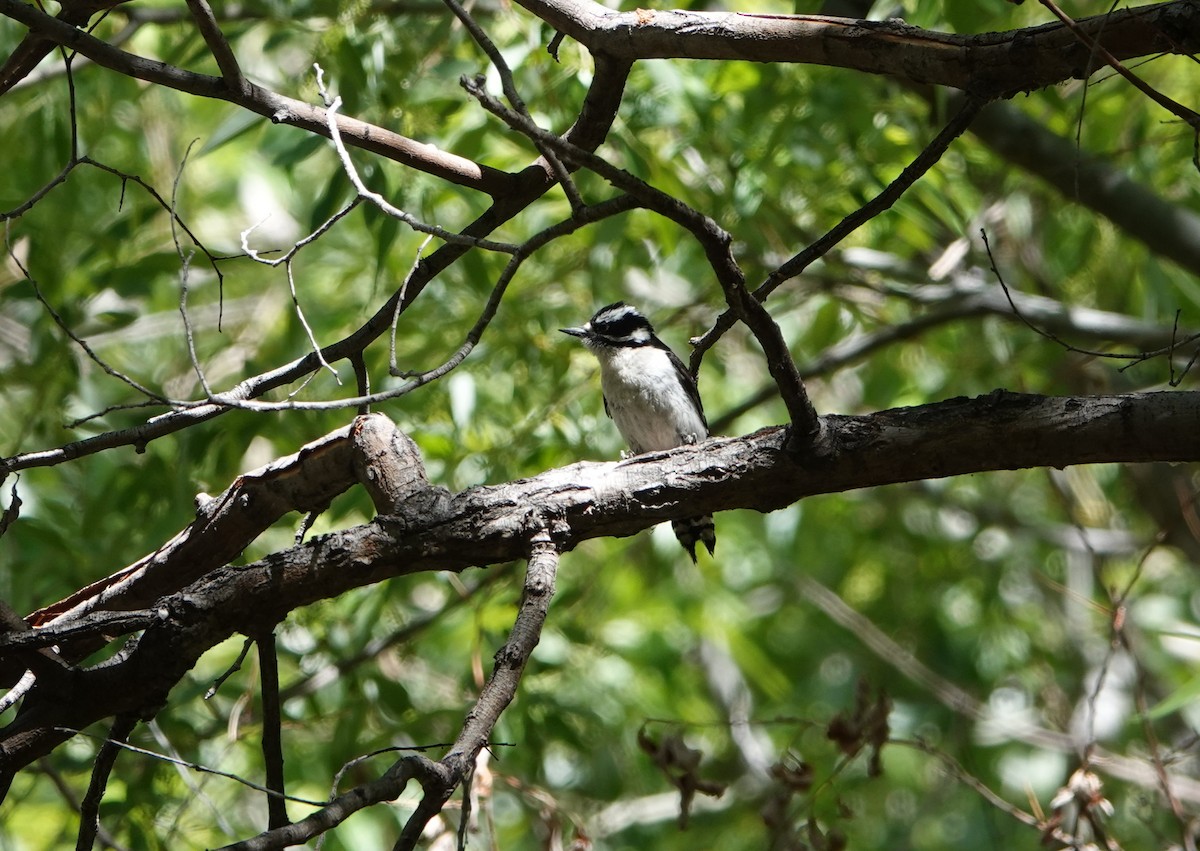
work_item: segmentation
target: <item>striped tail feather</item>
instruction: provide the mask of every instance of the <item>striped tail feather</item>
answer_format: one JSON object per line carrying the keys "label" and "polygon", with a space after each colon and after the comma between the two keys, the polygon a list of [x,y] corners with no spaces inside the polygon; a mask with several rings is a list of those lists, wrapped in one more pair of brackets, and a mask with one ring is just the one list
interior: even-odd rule
{"label": "striped tail feather", "polygon": [[703,543],[710,555],[714,554],[716,541],[714,521],[711,515],[671,521],[672,528],[681,545],[687,550],[693,562],[697,561],[696,548],[697,543]]}

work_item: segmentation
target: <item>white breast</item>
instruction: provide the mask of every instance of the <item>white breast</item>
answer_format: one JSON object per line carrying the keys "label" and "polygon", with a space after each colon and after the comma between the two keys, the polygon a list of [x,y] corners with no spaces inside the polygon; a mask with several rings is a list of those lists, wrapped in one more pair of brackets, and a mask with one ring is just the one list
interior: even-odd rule
{"label": "white breast", "polygon": [[609,411],[618,429],[634,453],[664,450],[688,443],[703,441],[707,436],[707,429],[690,396],[680,383],[673,365],[665,352],[651,346],[597,351],[601,366],[601,383]]}

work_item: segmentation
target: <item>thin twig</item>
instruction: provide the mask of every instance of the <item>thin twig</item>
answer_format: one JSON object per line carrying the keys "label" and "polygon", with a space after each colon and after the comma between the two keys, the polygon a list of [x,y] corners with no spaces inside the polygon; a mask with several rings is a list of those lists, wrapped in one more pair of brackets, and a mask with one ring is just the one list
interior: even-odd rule
{"label": "thin twig", "polygon": [[1187,345],[1200,339],[1200,332],[1193,334],[1178,342],[1173,339],[1169,345],[1153,351],[1134,353],[1118,353],[1081,348],[1067,342],[1052,332],[1036,325],[1025,316],[1017,305],[999,269],[992,252],[986,232],[982,228],[980,232],[988,258],[991,270],[1004,293],[1015,316],[1032,331],[1069,351],[1097,358],[1130,361],[1121,371],[1156,357],[1173,354],[1180,345]]}
{"label": "thin twig", "polygon": [[968,771],[950,755],[920,739],[888,739],[888,745],[907,747],[920,751],[936,758],[952,773],[957,780],[970,788],[996,809],[1029,826],[1041,829],[1045,826],[1037,817],[1022,810],[1009,802],[993,791],[980,780]]}
{"label": "thin twig", "polygon": [[80,812],[80,823],[75,851],[89,851],[93,846],[99,830],[99,807],[111,772],[122,745],[138,723],[137,716],[122,715],[115,718],[108,737],[102,743],[94,762],[88,789],[81,803]]}
{"label": "thin twig", "polygon": [[221,30],[214,14],[206,0],[186,0],[189,9],[205,41],[210,49],[226,83],[233,92],[243,95],[250,93],[250,87],[241,70],[231,46]]}
{"label": "thin twig", "polygon": [[[1179,822],[1185,834],[1188,830],[1185,812],[1173,789],[1162,755],[1160,746],[1146,698],[1146,668],[1134,652],[1126,632],[1128,625],[1128,602],[1134,587],[1142,576],[1150,556],[1163,545],[1167,535],[1165,530],[1160,532],[1154,542],[1145,548],[1125,586],[1116,595],[1110,591],[1112,647],[1122,646],[1126,649],[1137,671],[1135,701],[1142,724],[1143,732],[1161,790],[1171,809],[1172,813]],[[1089,706],[1089,722],[1095,717],[1095,698],[1091,698]]]}
{"label": "thin twig", "polygon": [[194,334],[187,308],[189,288],[188,278],[190,269],[190,262],[193,254],[189,252],[183,259],[183,264],[180,271],[180,288],[179,309],[183,323],[186,347],[193,370],[204,392],[206,399],[210,401],[214,401],[214,394],[208,383],[204,370],[200,363],[195,344]]}
{"label": "thin twig", "polygon": [[[443,0],[472,36],[492,62],[500,78],[503,91],[513,109],[532,121],[532,117],[517,90],[512,72],[500,51],[483,29],[467,10],[456,0]],[[565,193],[572,210],[577,211],[582,209],[585,205],[567,169],[554,151],[536,139],[530,139],[545,159]]]}
{"label": "thin twig", "polygon": [[121,381],[158,404],[173,407],[176,403],[150,389],[109,364],[95,352],[87,342],[73,331],[63,318],[44,296],[37,282],[30,274],[28,270],[20,260],[12,245],[10,232],[11,222],[5,221],[5,247],[10,259],[33,289],[35,296],[59,328],[95,363],[107,374]]}
{"label": "thin twig", "polygon": [[[109,742],[116,747],[174,765],[178,767],[225,778],[268,795],[277,795],[278,793],[254,782],[234,774],[209,767],[202,764],[178,758],[139,747],[126,742],[116,741],[83,730],[61,726],[51,727],[55,731],[72,735],[81,735],[103,742]],[[301,804],[320,807],[324,802],[284,794],[286,800]]]}
{"label": "thin twig", "polygon": [[516,245],[480,238],[476,238],[453,232],[439,226],[426,224],[408,213],[394,206],[381,195],[367,188],[356,168],[343,141],[338,121],[338,114],[342,104],[340,96],[330,98],[323,79],[324,71],[317,63],[314,67],[317,75],[318,87],[325,102],[326,128],[341,162],[345,173],[354,186],[358,196],[372,203],[389,216],[403,222],[416,231],[432,235],[448,243],[511,254],[516,251]]}
{"label": "thin twig", "polygon": [[246,256],[255,261],[273,267],[287,263],[296,256],[300,249],[314,242],[363,202],[362,197],[356,197],[351,202],[328,218],[309,234],[294,243],[292,247],[278,258],[270,259],[261,256],[262,252],[249,246],[248,237],[267,220],[265,219],[242,231],[240,235],[241,246]]}
{"label": "thin twig", "polygon": [[291,297],[296,314],[309,340],[311,346],[320,364],[332,374],[337,383],[340,387],[342,383],[337,371],[324,357],[320,346],[300,304],[295,284],[292,264],[289,260],[285,265],[285,270]]}
{"label": "thin twig", "polygon": [[1105,62],[1140,91],[1160,106],[1179,117],[1195,130],[1200,133],[1200,114],[1179,103],[1158,91],[1134,74],[1096,40],[1092,39],[1077,22],[1068,15],[1052,0],[1040,0],[1041,4],[1059,19],[1077,37],[1080,42],[1091,49]]}
{"label": "thin twig", "polygon": [[[826,254],[861,226],[891,208],[903,194],[938,162],[954,140],[963,134],[986,103],[982,98],[969,97],[960,110],[908,166],[877,195],[845,218],[821,237],[773,271],[752,294],[755,299],[763,301],[779,286],[800,274],[814,262]],[[705,334],[693,340],[691,363],[693,371],[697,370],[704,355],[735,322],[736,316],[732,311],[725,311]]]}
{"label": "thin twig", "polygon": [[235,660],[213,683],[206,691],[204,695],[205,700],[211,699],[228,678],[240,669],[254,641],[251,637],[244,640],[243,646],[238,656]]}
{"label": "thin twig", "polygon": [[409,284],[418,269],[422,259],[422,254],[432,239],[432,235],[427,235],[415,253],[413,262],[399,289],[391,322],[389,341],[389,374],[393,376],[399,376],[401,372],[398,367],[396,356],[397,327]]}

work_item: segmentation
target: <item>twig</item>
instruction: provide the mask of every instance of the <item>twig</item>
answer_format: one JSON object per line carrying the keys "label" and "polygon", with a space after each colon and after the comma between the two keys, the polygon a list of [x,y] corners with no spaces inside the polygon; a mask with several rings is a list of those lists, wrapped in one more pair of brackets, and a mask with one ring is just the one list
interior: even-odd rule
{"label": "twig", "polygon": [[[146,749],[121,741],[116,741],[81,730],[69,727],[55,726],[53,730],[73,736],[82,735],[103,742],[110,742],[115,747],[188,769],[229,779],[254,790],[272,796],[278,793],[254,782],[234,774],[209,767],[202,764],[178,758]],[[321,807],[324,803],[291,795],[285,795],[286,800],[311,806]]]}
{"label": "twig", "polygon": [[359,205],[363,199],[360,195],[327,219],[308,235],[294,243],[290,249],[278,258],[270,259],[262,257],[261,252],[249,246],[249,237],[265,220],[258,222],[241,232],[240,240],[243,251],[250,259],[271,267],[284,266],[289,286],[289,291],[298,317],[309,339],[313,353],[321,367],[325,368],[332,374],[339,385],[343,384],[336,369],[327,361],[299,302],[293,275],[292,261],[303,247],[313,243]]}
{"label": "twig", "polygon": [[[1172,786],[1162,755],[1160,746],[1146,698],[1146,669],[1133,651],[1126,633],[1128,625],[1128,601],[1134,587],[1143,575],[1148,559],[1165,541],[1167,532],[1161,531],[1154,542],[1144,550],[1125,586],[1116,595],[1109,590],[1111,611],[1110,626],[1112,633],[1111,647],[1125,647],[1137,671],[1135,701],[1152,762],[1162,793],[1185,834],[1188,830],[1186,814]],[[1097,695],[1091,695],[1089,699],[1089,728],[1094,721]],[[1089,729],[1089,746],[1092,744],[1093,734]]]}
{"label": "twig", "polygon": [[[937,163],[953,141],[963,134],[986,103],[982,98],[968,97],[962,108],[926,147],[884,190],[845,218],[821,237],[773,271],[752,294],[755,299],[763,301],[780,285],[798,275],[864,224],[892,207],[907,190]],[[695,372],[707,350],[734,324],[736,316],[731,310],[722,314],[705,334],[693,341],[694,348],[691,357],[691,367]]]}
{"label": "twig", "polygon": [[1134,74],[1096,40],[1092,39],[1083,29],[1052,0],[1040,0],[1041,4],[1053,14],[1085,45],[1136,88],[1160,106],[1179,117],[1196,131],[1200,133],[1200,115],[1158,91]]}
{"label": "twig", "polygon": [[267,797],[268,813],[268,829],[275,829],[288,824],[290,820],[287,812],[283,766],[284,762],[281,735],[281,714],[278,660],[274,631],[265,631],[256,637],[261,675],[262,712],[262,747],[265,765],[266,786],[275,792]]}
{"label": "twig", "polygon": [[400,375],[396,357],[396,344],[398,321],[404,305],[409,284],[418,269],[422,259],[422,255],[432,238],[432,235],[427,235],[415,253],[413,262],[398,291],[391,322],[389,340],[389,374],[396,376]]}
{"label": "twig", "polygon": [[1172,355],[1177,348],[1200,339],[1200,332],[1193,334],[1178,342],[1173,339],[1169,345],[1153,351],[1134,353],[1117,353],[1081,348],[1067,342],[1052,332],[1036,325],[1025,316],[1017,305],[999,269],[992,252],[986,232],[981,229],[980,233],[989,259],[990,269],[1001,287],[1015,316],[1032,331],[1072,352],[1098,358],[1131,361],[1121,371],[1156,357],[1164,355]]}
{"label": "twig", "polygon": [[189,253],[183,260],[183,264],[180,271],[180,287],[179,310],[183,323],[186,347],[193,370],[204,392],[205,398],[210,402],[214,401],[214,395],[212,389],[209,385],[203,368],[200,363],[195,344],[194,335],[189,316],[187,306],[189,287],[188,280],[190,269],[190,262],[193,255]]}
{"label": "twig", "polygon": [[337,371],[324,357],[320,346],[299,302],[294,279],[292,262],[285,263],[285,270],[291,297],[296,314],[308,338],[313,351],[321,365],[331,373],[339,386],[343,384]]}
{"label": "twig", "polygon": [[[205,393],[206,398],[211,399],[213,394],[197,355],[193,332],[187,308],[190,266],[194,251],[185,253],[176,231],[174,214],[177,208],[178,190],[188,158],[196,140],[193,140],[185,151],[174,179],[171,198],[172,224],[172,238],[181,264],[180,273],[180,290],[179,309],[184,327],[186,347],[194,371]],[[223,284],[220,288],[220,303],[223,309]],[[218,322],[218,332],[221,327],[221,321],[219,317]]]}
{"label": "twig", "polygon": [[1044,827],[1042,821],[1012,804],[993,791],[980,780],[968,771],[950,755],[920,739],[888,739],[889,745],[906,747],[921,751],[940,760],[956,779],[973,790],[992,806],[1026,825],[1040,829]]}
{"label": "twig", "polygon": [[244,640],[243,646],[237,658],[213,683],[206,691],[204,695],[205,700],[211,699],[228,678],[238,671],[241,667],[254,641],[251,637]]}
{"label": "twig", "polygon": [[388,215],[406,224],[415,231],[432,235],[448,243],[510,254],[516,251],[515,245],[456,233],[436,225],[430,225],[420,221],[410,214],[394,206],[381,195],[367,188],[356,168],[343,141],[338,121],[338,113],[342,104],[340,96],[330,98],[325,86],[323,69],[316,63],[314,67],[317,76],[318,88],[325,102],[326,128],[341,162],[343,170],[353,185],[359,197],[372,203]]}
{"label": "twig", "polygon": [[5,247],[10,259],[33,289],[35,296],[59,328],[95,363],[107,374],[119,380],[158,404],[173,407],[176,403],[150,389],[134,379],[113,367],[97,354],[86,341],[75,333],[44,296],[37,282],[31,275],[19,258],[11,243],[10,221],[5,221]]}
{"label": "twig", "polygon": [[203,37],[210,48],[225,81],[231,91],[244,96],[250,94],[250,87],[240,68],[231,46],[222,32],[211,8],[206,0],[187,0],[187,5]]}
{"label": "twig", "polygon": [[94,762],[88,789],[81,803],[80,812],[80,824],[75,851],[89,851],[93,846],[99,830],[99,807],[111,772],[121,747],[137,724],[137,717],[130,715],[122,715],[115,718],[108,737],[103,741]]}
{"label": "twig", "polygon": [[363,199],[357,196],[351,202],[328,218],[309,234],[293,244],[291,248],[280,257],[273,259],[263,258],[259,250],[253,248],[249,245],[248,238],[265,220],[261,221],[242,231],[240,235],[241,246],[244,252],[250,259],[268,266],[275,267],[287,263],[297,255],[300,249],[314,242],[338,222],[361,204]]}
{"label": "twig", "polygon": [[[456,0],[443,0],[487,55],[495,67],[500,78],[503,91],[513,109],[532,121],[532,117],[517,90],[512,72],[502,55],[493,42],[465,8]],[[578,211],[585,206],[567,169],[551,149],[536,139],[532,139],[535,146],[545,159],[565,193],[573,211]]]}

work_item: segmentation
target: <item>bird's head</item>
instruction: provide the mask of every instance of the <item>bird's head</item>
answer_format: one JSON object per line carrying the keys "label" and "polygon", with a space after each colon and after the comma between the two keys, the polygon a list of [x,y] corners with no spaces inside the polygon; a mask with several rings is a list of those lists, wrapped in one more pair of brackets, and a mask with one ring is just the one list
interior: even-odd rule
{"label": "bird's head", "polygon": [[635,308],[621,301],[604,307],[597,311],[584,326],[559,329],[564,333],[580,338],[591,349],[633,347],[645,345],[650,342],[653,336],[653,328],[647,319]]}

